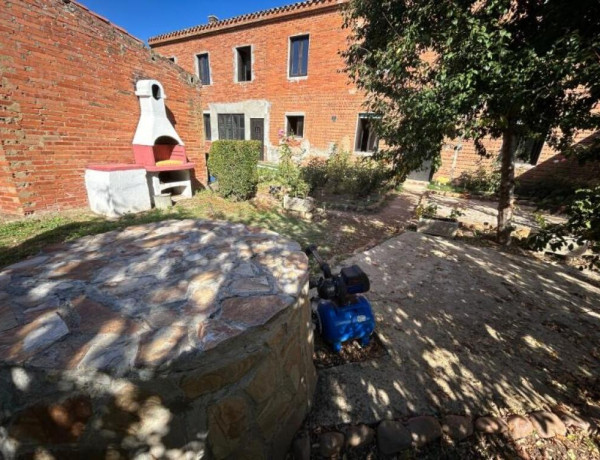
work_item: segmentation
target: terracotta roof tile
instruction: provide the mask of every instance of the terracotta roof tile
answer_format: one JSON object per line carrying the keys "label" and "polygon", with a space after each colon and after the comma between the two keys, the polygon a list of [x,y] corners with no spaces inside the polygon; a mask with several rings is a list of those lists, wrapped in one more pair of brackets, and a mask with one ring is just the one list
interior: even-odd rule
{"label": "terracotta roof tile", "polygon": [[249,23],[257,22],[279,16],[285,16],[312,9],[317,10],[321,8],[343,4],[349,0],[307,0],[304,1],[251,13],[241,15],[207,24],[203,24],[155,36],[148,39],[148,44],[155,44],[175,40],[213,31],[232,27]]}

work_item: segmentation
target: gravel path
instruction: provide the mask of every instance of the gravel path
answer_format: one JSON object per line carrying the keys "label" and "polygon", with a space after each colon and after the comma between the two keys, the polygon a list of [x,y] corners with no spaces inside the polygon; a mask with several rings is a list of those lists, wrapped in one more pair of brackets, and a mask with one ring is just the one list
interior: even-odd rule
{"label": "gravel path", "polygon": [[598,282],[575,270],[530,258],[411,232],[406,232],[348,260],[344,264],[358,263],[370,275],[372,291],[369,295],[378,320],[377,331],[390,354],[372,361],[345,365],[320,371],[315,404],[310,421],[311,426],[334,425],[340,423],[372,423],[385,418],[432,413],[502,413],[508,410],[519,412],[539,409],[556,402],[575,404],[600,401],[600,290]]}

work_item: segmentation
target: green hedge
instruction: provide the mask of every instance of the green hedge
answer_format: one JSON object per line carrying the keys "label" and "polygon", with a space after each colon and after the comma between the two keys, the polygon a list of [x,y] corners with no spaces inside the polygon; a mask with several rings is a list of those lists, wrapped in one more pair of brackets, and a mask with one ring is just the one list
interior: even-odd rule
{"label": "green hedge", "polygon": [[240,200],[247,200],[255,194],[258,180],[257,166],[262,146],[261,141],[225,140],[212,141],[208,162],[210,173],[218,179],[218,191],[221,196]]}

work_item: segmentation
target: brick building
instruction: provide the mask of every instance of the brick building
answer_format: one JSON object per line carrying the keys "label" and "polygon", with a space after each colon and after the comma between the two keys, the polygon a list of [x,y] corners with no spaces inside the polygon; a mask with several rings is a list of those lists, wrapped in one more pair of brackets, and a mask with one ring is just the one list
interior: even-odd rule
{"label": "brick building", "polygon": [[339,9],[346,0],[314,0],[219,21],[212,17],[208,24],[162,35],[148,39],[152,48],[199,77],[203,85],[202,94],[207,143],[207,152],[212,139],[235,138],[264,140],[264,159],[274,161],[278,159],[277,149],[281,132],[295,135],[301,147],[311,154],[328,154],[335,144],[346,150],[367,152],[375,147],[375,138],[369,130],[369,114],[364,113],[363,96],[349,81],[343,70],[344,62],[338,53],[347,46],[347,30],[342,28],[343,20]]}
{"label": "brick building", "polygon": [[0,2],[0,213],[20,215],[42,210],[54,210],[87,205],[84,177],[85,166],[90,163],[133,163],[132,142],[140,112],[138,99],[134,93],[136,81],[146,78],[160,80],[168,97],[167,106],[173,116],[177,131],[185,143],[188,157],[196,164],[195,178],[202,183],[206,180],[200,89],[197,78],[149,49],[138,39],[71,0],[13,0]]}
{"label": "brick building", "polygon": [[[341,149],[361,154],[368,153],[376,147],[377,141],[369,126],[369,115],[363,106],[365,96],[355,88],[343,71],[344,63],[339,53],[347,47],[348,30],[343,28],[341,9],[346,0],[312,0],[223,20],[210,16],[208,23],[150,38],[149,43],[152,48],[198,76],[204,86],[202,91],[207,152],[212,139],[233,138],[257,138],[265,141],[265,160],[276,161],[280,132],[294,134],[302,148],[309,154],[328,154],[335,143]],[[554,180],[558,177],[585,182],[600,179],[600,164],[582,167],[572,160],[566,160],[544,143],[526,142],[521,142],[522,159],[515,170],[522,181]],[[483,167],[491,170],[500,151],[500,140],[489,140],[486,146],[492,158],[482,159],[476,152],[473,143],[456,139],[447,141],[441,152],[442,165],[432,178],[443,180],[455,180],[461,173]],[[425,166],[423,172],[414,172],[410,178],[428,180],[431,176],[430,167]],[[585,132],[578,135],[577,142],[585,142],[593,133]]]}

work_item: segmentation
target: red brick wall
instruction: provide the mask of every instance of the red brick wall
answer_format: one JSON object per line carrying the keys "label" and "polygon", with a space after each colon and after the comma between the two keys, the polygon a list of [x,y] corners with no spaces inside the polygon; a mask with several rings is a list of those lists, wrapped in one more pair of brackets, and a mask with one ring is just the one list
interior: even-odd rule
{"label": "red brick wall", "polygon": [[[572,182],[578,185],[600,183],[600,162],[596,161],[581,165],[573,158],[566,158],[547,144],[544,145],[536,166],[524,163],[517,163],[515,173],[518,181],[531,185],[541,181],[560,182]],[[447,143],[441,151],[442,164],[435,174],[432,180],[451,181],[457,178],[464,172],[474,171],[480,167],[488,169],[498,168],[497,160],[501,149],[501,139],[490,139],[484,142],[489,158],[482,157],[476,152],[474,144],[470,141],[463,141],[456,139]],[[590,141],[594,134],[589,131],[581,131],[575,138],[575,143],[585,143]],[[456,156],[454,148],[458,143],[462,146]]]}
{"label": "red brick wall", "polygon": [[191,82],[192,76],[167,60],[151,52],[138,40],[77,4],[66,0],[2,0],[0,4],[0,141],[0,213],[21,213],[85,206],[87,201],[84,183],[85,164],[112,162],[133,163],[131,144],[139,116],[139,104],[134,92],[135,81],[146,78],[158,79],[163,85],[167,96],[167,107],[174,113],[177,131],[185,143],[188,155],[196,164],[196,177],[203,183],[206,179],[199,84]]}
{"label": "red brick wall", "polygon": [[[349,82],[348,77],[343,71],[344,63],[338,52],[347,46],[347,30],[342,28],[343,20],[338,7],[313,10],[309,15],[299,15],[226,30],[206,32],[199,36],[169,43],[159,43],[151,45],[156,51],[167,57],[176,56],[178,64],[190,72],[196,73],[195,55],[208,51],[210,58],[212,85],[203,87],[202,96],[203,105],[206,110],[210,103],[235,102],[247,100],[266,100],[270,102],[270,117],[269,142],[275,146],[279,143],[278,131],[285,128],[285,112],[305,112],[304,138],[310,142],[311,149],[327,152],[332,142],[347,150],[353,150],[354,146],[358,113],[364,111],[362,105],[364,98]],[[308,66],[308,78],[301,80],[288,80],[288,37],[306,33],[310,35]],[[253,45],[253,82],[234,83],[234,48],[241,45]]]}

